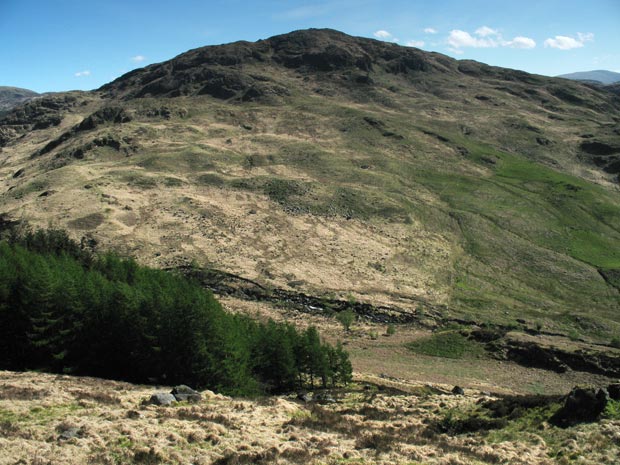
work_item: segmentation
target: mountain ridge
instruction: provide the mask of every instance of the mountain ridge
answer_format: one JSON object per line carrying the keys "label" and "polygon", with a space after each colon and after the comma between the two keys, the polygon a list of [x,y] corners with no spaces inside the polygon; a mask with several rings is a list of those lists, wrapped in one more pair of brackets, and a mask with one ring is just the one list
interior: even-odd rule
{"label": "mountain ridge", "polygon": [[608,85],[620,82],[620,73],[606,70],[593,70],[591,71],[587,71],[570,73],[557,76],[557,77],[574,80],[583,81],[587,81],[596,82],[600,83],[604,85]]}
{"label": "mountain ridge", "polygon": [[16,87],[6,86],[0,86],[0,116],[11,109],[20,104],[25,102],[41,94],[39,94],[30,90]]}

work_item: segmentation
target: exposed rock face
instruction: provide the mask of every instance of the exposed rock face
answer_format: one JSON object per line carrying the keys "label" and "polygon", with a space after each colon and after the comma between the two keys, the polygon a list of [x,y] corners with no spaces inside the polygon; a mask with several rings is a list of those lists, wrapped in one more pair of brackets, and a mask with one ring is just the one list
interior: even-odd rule
{"label": "exposed rock face", "polygon": [[609,395],[606,389],[582,388],[575,387],[566,398],[563,406],[549,421],[556,425],[565,427],[584,422],[595,421],[604,410],[609,400]]}

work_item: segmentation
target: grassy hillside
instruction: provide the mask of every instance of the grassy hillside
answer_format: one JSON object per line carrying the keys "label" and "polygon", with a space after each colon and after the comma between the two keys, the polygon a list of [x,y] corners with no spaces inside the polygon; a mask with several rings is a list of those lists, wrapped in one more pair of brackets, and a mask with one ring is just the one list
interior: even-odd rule
{"label": "grassy hillside", "polygon": [[620,141],[620,104],[616,94],[574,82],[537,76],[329,31],[302,31],[251,44],[246,42],[193,50],[170,61],[136,70],[93,93],[72,94],[7,116],[0,124],[0,136],[4,135],[0,209],[10,217],[44,225],[51,223],[135,255],[142,263],[163,267],[190,263],[219,268],[272,286],[396,306],[410,312],[439,311],[445,315],[511,325],[522,318],[549,331],[576,331],[607,342],[620,330],[620,304],[617,275],[620,265],[620,194],[618,188]]}

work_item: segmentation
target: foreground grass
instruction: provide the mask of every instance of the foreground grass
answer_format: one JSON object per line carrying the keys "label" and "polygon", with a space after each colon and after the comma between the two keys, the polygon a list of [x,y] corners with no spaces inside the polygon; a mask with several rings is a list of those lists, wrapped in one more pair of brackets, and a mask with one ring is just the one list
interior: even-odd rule
{"label": "foreground grass", "polygon": [[[525,409],[499,421],[483,408],[484,403],[497,399],[473,393],[463,396],[438,394],[436,387],[420,384],[408,394],[387,385],[354,384],[347,390],[331,391],[338,403],[325,405],[298,402],[293,395],[240,400],[203,391],[204,400],[197,404],[180,403],[167,408],[141,404],[153,393],[153,388],[97,379],[0,371],[0,465],[20,463],[64,463],[70,465],[88,463],[126,465],[134,463],[165,464],[297,464],[301,465],[338,464],[399,464],[452,465],[456,463],[480,464],[542,465],[579,463],[587,465],[614,465],[620,451],[614,439],[620,432],[620,421],[611,419],[561,430],[545,423],[556,404]],[[78,432],[70,439],[61,438],[62,433],[71,429]]]}

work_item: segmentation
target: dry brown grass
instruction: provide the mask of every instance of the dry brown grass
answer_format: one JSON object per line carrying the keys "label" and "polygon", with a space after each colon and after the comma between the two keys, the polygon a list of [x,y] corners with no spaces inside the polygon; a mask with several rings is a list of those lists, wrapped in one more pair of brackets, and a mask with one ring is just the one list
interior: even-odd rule
{"label": "dry brown grass", "polygon": [[[551,447],[533,433],[525,443],[514,440],[490,443],[482,432],[451,436],[428,429],[429,424],[441,418],[448,409],[466,409],[474,407],[480,396],[471,390],[467,396],[432,394],[420,385],[420,394],[404,394],[360,385],[341,395],[340,403],[322,406],[300,403],[292,397],[277,397],[254,400],[233,399],[205,391],[205,400],[201,404],[170,407],[142,406],[141,401],[153,392],[153,388],[97,379],[14,372],[0,372],[2,395],[0,402],[0,465],[29,464],[199,464],[203,465],[290,464],[316,465],[357,464],[402,464],[416,462],[430,465],[475,464],[547,465],[566,462],[571,453],[584,457],[580,462],[588,465],[617,463],[620,422],[607,421],[573,428],[567,435],[566,454],[556,459],[549,458]],[[59,440],[61,432],[74,428],[78,432],[73,439]],[[32,394],[45,387],[45,395]]]}

